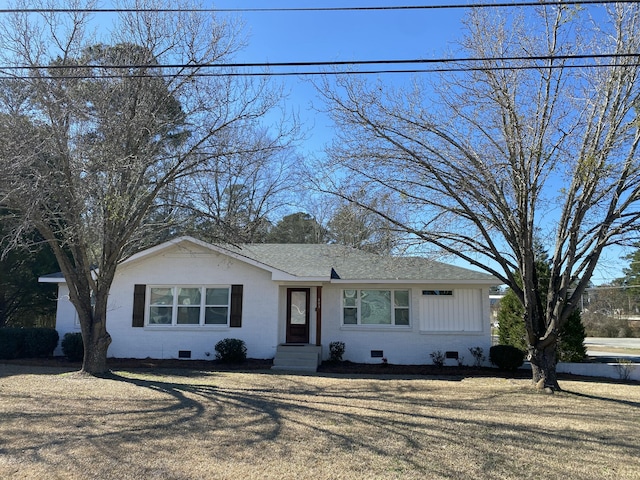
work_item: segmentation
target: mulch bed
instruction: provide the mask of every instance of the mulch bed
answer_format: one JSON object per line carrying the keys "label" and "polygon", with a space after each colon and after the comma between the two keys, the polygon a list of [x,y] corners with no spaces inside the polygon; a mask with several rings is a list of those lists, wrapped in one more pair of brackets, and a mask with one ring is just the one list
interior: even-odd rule
{"label": "mulch bed", "polygon": [[403,365],[376,363],[374,364],[362,364],[345,361],[337,363],[325,362],[319,367],[318,372],[342,374],[403,375],[415,375],[449,377],[465,377],[498,376],[508,378],[531,378],[531,372],[526,370],[507,371],[503,371],[490,367],[456,366],[444,366],[440,367],[433,365]]}
{"label": "mulch bed", "polygon": [[[373,364],[363,364],[344,361],[342,362],[323,362],[318,369],[318,373],[354,375],[394,375],[439,377],[445,379],[461,379],[467,377],[495,377],[519,379],[531,379],[531,370],[521,369],[514,371],[506,371],[491,367],[455,366],[448,366],[438,367],[434,365],[401,365],[377,363]],[[179,370],[212,371],[253,371],[270,369],[273,363],[273,359],[249,359],[245,362],[240,364],[227,364],[213,360],[163,359],[107,358],[107,364],[110,370],[123,370],[134,369],[147,370],[156,369]],[[46,358],[14,359],[8,360],[0,358],[0,363],[31,366],[56,367],[81,370],[81,362],[71,362],[64,357],[50,357]],[[595,381],[597,377],[584,377],[576,375],[559,373],[558,379],[580,379]],[[602,379],[608,382],[612,379]]]}
{"label": "mulch bed", "polygon": [[[226,364],[213,360],[164,359],[154,359],[148,358],[144,359],[128,358],[107,358],[107,365],[111,370],[128,369],[157,369],[161,368],[170,369],[185,369],[211,371],[258,370],[269,369],[273,363],[271,359],[266,360],[256,359],[248,359],[245,363],[239,364]],[[70,368],[81,369],[81,362],[72,362],[63,357],[50,357],[48,358],[34,358],[22,359],[0,360],[0,363],[35,366]]]}
{"label": "mulch bed", "polygon": [[[505,372],[490,367],[450,366],[437,367],[433,365],[401,365],[377,363],[373,364],[362,364],[345,361],[336,363],[330,362],[323,362],[318,369],[320,373],[343,374],[357,375],[361,374],[382,375],[415,375],[453,377],[486,376],[499,376],[509,378],[530,378],[531,372],[524,370]],[[130,369],[185,369],[205,371],[242,371],[265,370],[270,369],[273,363],[272,359],[249,359],[245,362],[240,364],[227,364],[212,360],[162,359],[109,358],[106,363],[111,370]],[[37,366],[68,368],[81,368],[81,362],[71,362],[64,357],[0,360],[0,363]]]}

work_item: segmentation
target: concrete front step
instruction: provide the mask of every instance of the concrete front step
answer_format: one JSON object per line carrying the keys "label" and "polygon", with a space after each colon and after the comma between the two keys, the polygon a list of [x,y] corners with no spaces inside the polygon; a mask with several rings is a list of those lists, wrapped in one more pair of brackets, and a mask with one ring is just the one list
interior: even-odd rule
{"label": "concrete front step", "polygon": [[321,346],[302,344],[285,345],[278,345],[272,369],[277,370],[304,371],[315,372],[321,360]]}

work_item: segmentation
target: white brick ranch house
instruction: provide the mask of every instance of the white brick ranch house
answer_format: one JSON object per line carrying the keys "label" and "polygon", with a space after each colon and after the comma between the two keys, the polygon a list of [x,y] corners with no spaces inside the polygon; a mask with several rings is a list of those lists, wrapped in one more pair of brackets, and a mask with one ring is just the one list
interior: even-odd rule
{"label": "white brick ranch house", "polygon": [[[318,360],[329,358],[329,343],[342,340],[346,347],[344,359],[355,362],[380,363],[382,357],[395,364],[431,364],[430,352],[439,351],[466,358],[466,364],[474,361],[468,348],[481,346],[487,355],[491,345],[490,328],[489,287],[500,283],[490,275],[418,257],[394,257],[380,256],[338,245],[314,244],[257,244],[234,246],[209,244],[190,237],[180,237],[136,254],[119,264],[110,293],[107,326],[113,340],[108,352],[109,357],[132,358],[174,358],[213,359],[215,343],[224,338],[240,338],[246,343],[248,358],[276,358],[275,364],[287,367],[303,366],[301,359],[286,353],[286,346],[310,348]],[[66,283],[60,273],[41,277],[39,281],[59,284],[56,327],[60,335],[80,330],[76,313],[69,299]]]}

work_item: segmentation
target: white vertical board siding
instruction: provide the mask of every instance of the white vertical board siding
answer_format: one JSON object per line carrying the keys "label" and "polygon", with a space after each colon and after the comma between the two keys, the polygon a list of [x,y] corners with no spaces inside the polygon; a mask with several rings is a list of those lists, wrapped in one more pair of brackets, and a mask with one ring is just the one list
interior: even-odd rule
{"label": "white vertical board siding", "polygon": [[424,332],[483,332],[483,316],[482,289],[454,289],[452,296],[421,295],[421,309],[420,330]]}

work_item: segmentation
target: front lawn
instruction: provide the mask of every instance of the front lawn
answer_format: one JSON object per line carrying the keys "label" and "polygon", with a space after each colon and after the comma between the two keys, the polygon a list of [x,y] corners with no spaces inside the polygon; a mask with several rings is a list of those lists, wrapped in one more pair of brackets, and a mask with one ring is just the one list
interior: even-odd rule
{"label": "front lawn", "polygon": [[41,479],[253,479],[261,478],[366,479],[432,479],[437,478],[512,479],[638,479],[640,470],[640,385],[568,380],[560,382],[565,391],[550,396],[530,389],[530,379],[484,377],[450,378],[338,375],[332,374],[292,375],[267,372],[202,372],[191,370],[119,370],[108,378],[83,377],[57,368],[0,364],[0,478]]}

